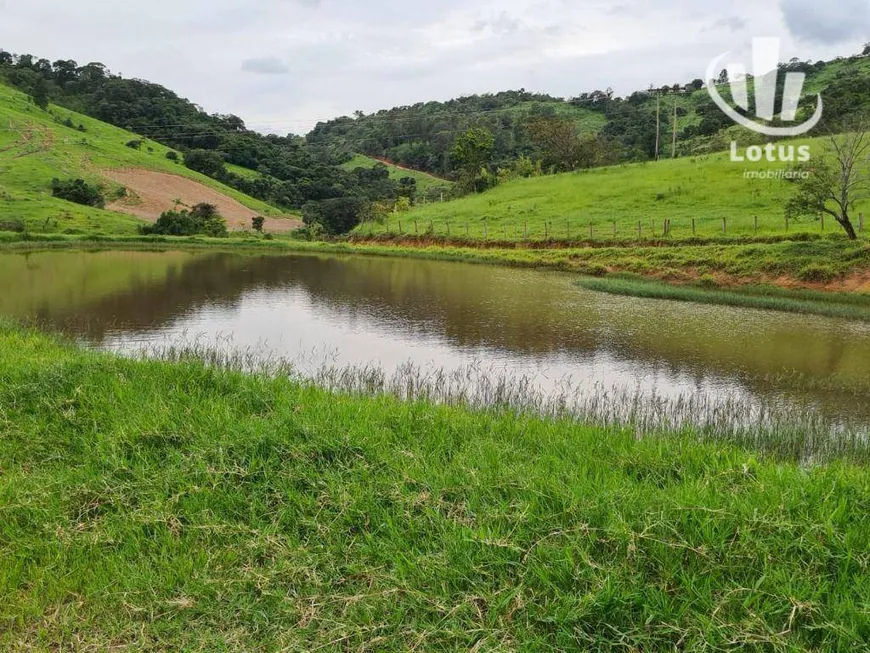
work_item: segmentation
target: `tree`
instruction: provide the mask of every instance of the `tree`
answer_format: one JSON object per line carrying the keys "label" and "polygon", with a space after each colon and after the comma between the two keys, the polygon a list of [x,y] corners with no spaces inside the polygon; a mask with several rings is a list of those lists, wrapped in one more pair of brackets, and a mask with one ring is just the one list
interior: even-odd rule
{"label": "tree", "polygon": [[851,220],[850,213],[857,203],[870,197],[870,136],[865,118],[858,123],[853,123],[845,134],[830,136],[823,155],[797,169],[792,181],[798,185],[798,191],[786,204],[786,214],[790,216],[817,216],[823,213],[831,215],[844,230],[850,239],[857,239],[857,235]]}
{"label": "tree", "polygon": [[311,226],[317,224],[321,225],[326,232],[332,234],[340,234],[349,232],[360,223],[363,213],[369,203],[358,197],[343,197],[307,203],[303,208],[303,220],[305,224]]}
{"label": "tree", "polygon": [[39,77],[34,86],[32,96],[32,100],[36,106],[43,110],[47,110],[49,103],[48,86],[46,81],[43,77]]}
{"label": "tree", "polygon": [[256,216],[252,218],[252,227],[255,232],[263,233],[265,221],[265,218],[261,216]]}
{"label": "tree", "polygon": [[469,191],[479,192],[486,189],[481,187],[481,180],[485,177],[484,173],[491,162],[494,150],[495,140],[492,132],[484,128],[471,128],[456,137],[450,157],[461,172],[461,181],[464,188]]}
{"label": "tree", "polygon": [[580,164],[581,152],[581,143],[576,124],[572,121],[565,118],[555,117],[546,117],[533,119],[529,124],[528,128],[534,143],[540,151],[544,168],[562,172],[575,170]]}

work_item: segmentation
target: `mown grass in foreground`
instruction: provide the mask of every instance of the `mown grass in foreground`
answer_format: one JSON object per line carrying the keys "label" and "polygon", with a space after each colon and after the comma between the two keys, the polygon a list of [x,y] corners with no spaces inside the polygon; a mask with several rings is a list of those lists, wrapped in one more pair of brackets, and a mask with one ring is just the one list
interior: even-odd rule
{"label": "mown grass in foreground", "polygon": [[381,397],[337,395],[285,379],[246,375],[193,362],[132,361],[79,350],[30,331],[3,326],[0,336],[0,647],[45,650],[422,650],[861,650],[870,641],[870,478],[864,468],[837,463],[811,469],[767,460],[725,445],[701,444],[688,437],[638,440],[633,432]]}
{"label": "mown grass in foreground", "polygon": [[577,283],[585,289],[617,295],[691,302],[762,309],[793,313],[810,314],[870,321],[870,295],[789,291],[771,287],[754,287],[721,289],[696,285],[677,285],[643,279],[613,277],[609,278],[584,278]]}

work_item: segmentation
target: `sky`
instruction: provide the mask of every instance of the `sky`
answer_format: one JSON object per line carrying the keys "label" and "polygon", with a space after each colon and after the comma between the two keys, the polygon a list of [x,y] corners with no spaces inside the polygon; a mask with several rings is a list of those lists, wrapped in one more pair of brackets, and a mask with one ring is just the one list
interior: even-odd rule
{"label": "sky", "polygon": [[434,100],[518,88],[564,97],[610,86],[619,96],[654,85],[681,83],[704,77],[709,61],[726,51],[746,53],[754,37],[781,37],[781,59],[825,59],[857,53],[870,36],[870,0],[731,0],[722,3],[703,0],[528,0],[249,0],[0,0],[0,48],[16,53],[29,53],[52,60],[75,59],[80,65],[98,60],[116,73],[160,83],[213,113],[233,113],[243,118],[250,128],[283,134],[308,132],[319,120]]}

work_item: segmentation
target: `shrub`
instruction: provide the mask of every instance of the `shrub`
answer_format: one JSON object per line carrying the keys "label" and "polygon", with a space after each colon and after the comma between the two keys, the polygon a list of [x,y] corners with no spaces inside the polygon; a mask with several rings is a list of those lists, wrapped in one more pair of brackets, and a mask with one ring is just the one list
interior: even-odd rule
{"label": "shrub", "polygon": [[190,211],[167,211],[163,213],[154,225],[145,226],[140,228],[141,234],[149,235],[187,236],[200,235],[215,237],[228,237],[228,232],[225,220],[218,213],[215,206],[208,204],[198,204]]}
{"label": "shrub", "polygon": [[140,150],[142,145],[142,141],[140,140],[132,140],[125,143],[126,147],[133,149]]}
{"label": "shrub", "polygon": [[52,196],[83,205],[101,208],[105,207],[105,201],[101,189],[95,185],[91,185],[79,178],[71,180],[60,180],[56,178],[52,180]]}
{"label": "shrub", "polygon": [[257,216],[252,218],[252,226],[253,230],[262,233],[264,228],[265,218],[261,216]]}
{"label": "shrub", "polygon": [[801,280],[807,282],[829,282],[835,279],[839,276],[831,267],[824,265],[815,263],[806,266],[799,271],[797,276]]}
{"label": "shrub", "polygon": [[178,153],[174,151],[168,151],[165,156],[169,160],[175,162],[177,162],[179,159]]}
{"label": "shrub", "polygon": [[21,219],[15,218],[16,219],[0,220],[0,231],[22,233],[26,231],[26,227],[24,223]]}

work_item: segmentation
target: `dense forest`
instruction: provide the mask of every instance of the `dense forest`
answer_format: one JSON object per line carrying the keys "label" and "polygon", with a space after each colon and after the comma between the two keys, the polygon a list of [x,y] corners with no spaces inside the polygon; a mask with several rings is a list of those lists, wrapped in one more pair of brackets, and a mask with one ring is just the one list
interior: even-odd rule
{"label": "dense forest", "polygon": [[[287,209],[302,209],[306,220],[339,232],[361,219],[415,203],[418,195],[414,178],[391,179],[387,167],[343,169],[356,152],[459,182],[455,192],[480,192],[513,176],[529,176],[702,152],[722,148],[722,137],[733,125],[707,95],[703,79],[638,92],[619,98],[610,89],[588,92],[566,99],[520,90],[398,107],[368,115],[360,112],[319,124],[306,136],[264,135],[248,129],[242,119],[234,115],[209,115],[194,103],[153,82],[119,77],[99,62],[82,65],[70,60],[50,61],[26,54],[14,55],[0,50],[0,80],[26,93],[43,109],[51,102],[126,129],[180,151],[185,165],[257,198]],[[807,73],[806,95],[825,90],[825,117],[830,122],[865,108],[870,100],[870,47],[860,55],[831,62],[790,62],[782,65],[783,70]],[[241,166],[260,174],[240,174],[228,165]],[[717,83],[728,82],[725,70]]]}

